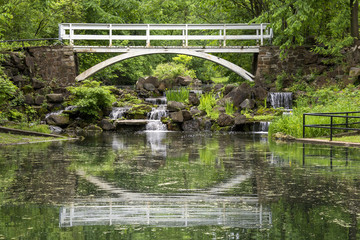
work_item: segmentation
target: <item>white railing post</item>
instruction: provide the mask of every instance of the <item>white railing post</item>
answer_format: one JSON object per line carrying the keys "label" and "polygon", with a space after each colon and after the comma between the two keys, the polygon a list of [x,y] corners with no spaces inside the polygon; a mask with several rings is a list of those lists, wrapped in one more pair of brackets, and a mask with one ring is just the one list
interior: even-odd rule
{"label": "white railing post", "polygon": [[185,37],[186,39],[185,34],[185,29],[183,29],[182,32],[183,39],[182,42],[182,46],[185,47]]}
{"label": "white railing post", "polygon": [[112,24],[110,24],[109,27],[109,45],[111,48],[112,44]]}
{"label": "white railing post", "polygon": [[185,43],[186,41],[185,46],[188,47],[188,24],[186,24],[185,29]]}
{"label": "white railing post", "polygon": [[69,41],[71,46],[75,45],[74,44],[73,36],[74,34],[74,30],[72,28],[72,24],[70,24],[69,27]]}
{"label": "white railing post", "polygon": [[150,47],[150,24],[147,24],[146,36],[147,38],[146,43],[146,47]]}
{"label": "white railing post", "polygon": [[226,23],[224,26],[224,35],[223,46],[226,47]]}
{"label": "white railing post", "polygon": [[263,25],[262,22],[260,27],[261,29],[260,28],[261,34],[261,47],[263,44]]}
{"label": "white railing post", "polygon": [[220,48],[222,46],[222,42],[221,38],[222,34],[222,30],[220,28],[219,33],[219,38],[220,36],[219,43]]}
{"label": "white railing post", "polygon": [[62,24],[58,24],[59,29],[58,34],[59,34],[58,39],[61,43],[63,39],[63,28]]}

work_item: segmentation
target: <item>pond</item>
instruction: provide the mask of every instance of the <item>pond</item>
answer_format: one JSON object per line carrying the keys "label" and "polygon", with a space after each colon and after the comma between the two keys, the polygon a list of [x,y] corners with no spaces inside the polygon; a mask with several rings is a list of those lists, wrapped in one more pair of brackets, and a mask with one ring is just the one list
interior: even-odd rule
{"label": "pond", "polygon": [[233,133],[201,133],[151,132],[106,133],[72,142],[57,142],[16,146],[4,146],[0,148],[0,239],[359,239],[360,177],[360,149],[291,143],[275,143],[260,135]]}

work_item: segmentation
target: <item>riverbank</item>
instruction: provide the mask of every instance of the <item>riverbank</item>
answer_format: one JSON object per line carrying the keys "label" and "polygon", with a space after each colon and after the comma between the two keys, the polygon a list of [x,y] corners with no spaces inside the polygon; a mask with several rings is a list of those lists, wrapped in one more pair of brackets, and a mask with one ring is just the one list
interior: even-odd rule
{"label": "riverbank", "polygon": [[328,140],[330,139],[312,138],[296,138],[295,140],[298,142],[316,144],[324,144],[341,146],[348,147],[356,147],[360,148],[360,136],[345,136],[343,137],[339,137],[333,138],[333,141]]}
{"label": "riverbank", "polygon": [[48,134],[31,131],[27,131],[18,129],[14,129],[10,128],[0,127],[0,146],[5,145],[17,145],[35,143],[45,142],[60,141],[74,140],[78,138],[69,138],[64,136],[52,134]]}

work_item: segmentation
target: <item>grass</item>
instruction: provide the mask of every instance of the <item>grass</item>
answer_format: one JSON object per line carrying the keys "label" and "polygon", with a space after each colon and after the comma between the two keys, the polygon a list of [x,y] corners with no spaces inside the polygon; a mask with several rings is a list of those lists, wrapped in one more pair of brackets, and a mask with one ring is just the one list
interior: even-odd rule
{"label": "grass", "polygon": [[177,90],[170,90],[166,91],[166,95],[167,101],[173,101],[186,103],[188,102],[189,94],[189,89],[183,87]]}
{"label": "grass", "polygon": [[48,126],[49,125],[41,124],[37,124],[31,125],[27,123],[22,123],[18,124],[7,124],[2,127],[5,127],[17,129],[29,131],[32,131],[41,133],[45,133],[50,134],[51,132],[51,131]]}
{"label": "grass", "polygon": [[[352,143],[360,143],[360,135],[355,135],[357,136],[349,136],[337,137],[333,137],[332,140],[335,141],[347,142]],[[325,138],[319,138],[322,139],[329,140],[329,137]]]}
{"label": "grass", "polygon": [[[313,113],[336,112],[345,112],[358,111],[360,108],[360,91],[352,86],[346,88],[341,90],[333,88],[326,88],[318,90],[309,96],[297,99],[297,105],[291,115],[284,115],[274,120],[269,128],[269,137],[278,132],[298,138],[302,136],[303,113]],[[305,137],[310,138],[314,138],[329,135],[329,130],[321,128],[306,128],[306,132]],[[306,125],[315,124],[329,124],[330,118],[328,117],[316,117],[310,116],[306,118]],[[334,118],[334,124],[339,123],[344,123],[345,120],[340,118]],[[334,131],[334,134],[342,132],[343,131]],[[351,127],[359,127],[353,125]],[[356,120],[352,119],[349,122]]]}
{"label": "grass", "polygon": [[0,133],[0,145],[12,144],[25,143],[29,143],[42,141],[55,140],[59,140],[59,138],[47,137],[32,136],[22,135],[12,134],[4,133]]}
{"label": "grass", "polygon": [[223,84],[228,82],[229,78],[227,77],[211,77],[211,80],[216,84]]}

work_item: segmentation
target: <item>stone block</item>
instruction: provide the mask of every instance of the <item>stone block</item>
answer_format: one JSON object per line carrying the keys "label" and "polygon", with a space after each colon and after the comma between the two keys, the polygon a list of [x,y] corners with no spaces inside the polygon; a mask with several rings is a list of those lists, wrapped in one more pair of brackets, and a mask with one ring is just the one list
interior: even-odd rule
{"label": "stone block", "polygon": [[48,102],[53,103],[62,103],[64,100],[64,98],[62,94],[47,94],[46,97],[48,101]]}

